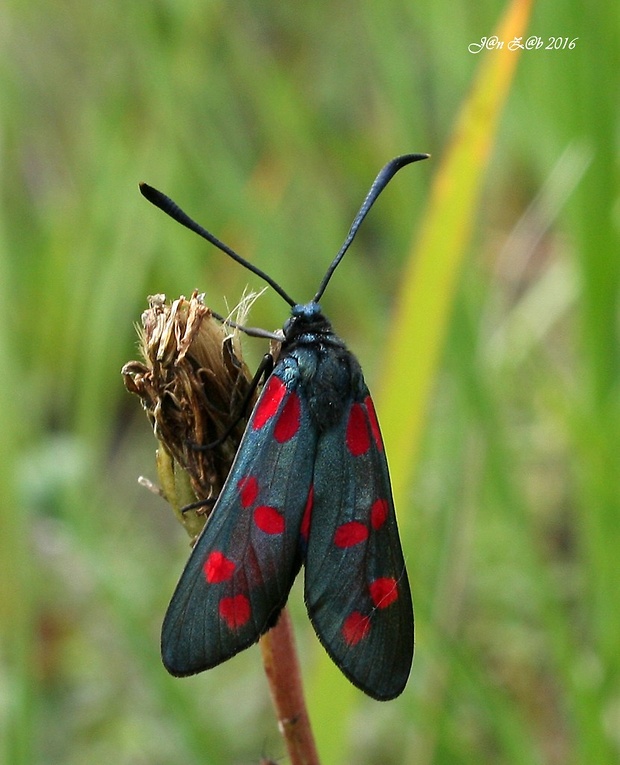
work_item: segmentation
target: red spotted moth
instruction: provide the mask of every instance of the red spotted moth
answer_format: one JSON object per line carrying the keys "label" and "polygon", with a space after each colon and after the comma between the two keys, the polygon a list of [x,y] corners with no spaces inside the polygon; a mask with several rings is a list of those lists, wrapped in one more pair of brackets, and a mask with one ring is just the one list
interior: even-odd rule
{"label": "red spotted moth", "polygon": [[216,666],[251,645],[275,624],[301,565],[305,567],[305,603],[317,636],[338,667],[353,684],[379,701],[394,698],[403,691],[410,672],[414,646],[413,608],[405,564],[399,538],[386,457],[375,408],[357,359],[333,331],[318,302],[372,204],[398,170],[429,155],[412,153],[393,159],[380,171],[354,220],[345,241],[327,271],[313,299],[305,304],[296,303],[273,279],[224,244],[189,217],[168,197],[146,184],[141,184],[142,195],[173,218],[204,238],[268,283],[292,308],[281,334],[241,327],[249,334],[281,341],[280,355],[261,371],[266,380],[241,441],[233,465],[202,534],[195,545],[172,598],[161,629],[163,665],[175,676],[190,675]]}

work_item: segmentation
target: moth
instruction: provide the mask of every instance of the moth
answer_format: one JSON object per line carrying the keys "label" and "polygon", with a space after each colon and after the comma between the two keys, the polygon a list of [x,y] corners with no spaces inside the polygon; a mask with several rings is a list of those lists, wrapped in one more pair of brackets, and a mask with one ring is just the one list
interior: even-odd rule
{"label": "moth", "polygon": [[379,172],[351,226],[347,236],[310,303],[297,303],[266,273],[243,258],[184,213],[171,199],[147,184],[141,184],[142,195],[174,219],[207,240],[268,283],[292,308],[281,335],[247,327],[246,333],[282,342],[280,352],[268,373],[220,495],[184,569],[163,621],[161,645],[164,666],[175,676],[190,675],[214,667],[254,643],[275,624],[299,570],[304,565],[304,595],[308,614],[317,636],[337,666],[353,684],[378,701],[392,699],[403,691],[410,672],[414,648],[414,624],[411,594],[397,526],[385,450],[374,405],[357,359],[334,330],[318,304],[331,278],[374,202],[393,176],[405,165],[427,158],[427,154],[408,154],[393,159]]}

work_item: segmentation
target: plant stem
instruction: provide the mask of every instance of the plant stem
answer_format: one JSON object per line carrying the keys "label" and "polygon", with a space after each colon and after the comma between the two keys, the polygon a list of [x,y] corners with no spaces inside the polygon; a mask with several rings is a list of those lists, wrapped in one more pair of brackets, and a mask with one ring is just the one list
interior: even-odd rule
{"label": "plant stem", "polygon": [[288,611],[284,608],[275,627],[261,638],[260,643],[263,661],[278,722],[279,729],[284,738],[292,765],[320,765],[304,697],[300,669],[295,646],[292,624]]}

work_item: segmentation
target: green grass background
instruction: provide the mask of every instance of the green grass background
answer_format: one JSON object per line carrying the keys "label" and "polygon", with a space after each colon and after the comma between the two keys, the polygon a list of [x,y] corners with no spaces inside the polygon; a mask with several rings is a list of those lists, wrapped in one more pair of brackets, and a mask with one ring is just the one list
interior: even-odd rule
{"label": "green grass background", "polygon": [[[216,234],[265,269],[301,302],[311,297],[378,168],[399,152],[429,151],[433,159],[400,172],[369,217],[324,297],[323,307],[362,362],[382,418],[397,491],[399,520],[416,604],[417,653],[407,689],[398,700],[380,705],[350,687],[324,656],[307,620],[298,585],[290,596],[310,709],[323,762],[328,765],[606,763],[620,762],[620,498],[618,134],[619,11],[613,3],[584,7],[575,0],[535,4],[526,34],[578,39],[573,50],[525,50],[495,105],[495,86],[473,98],[484,67],[501,61],[498,52],[472,55],[467,46],[494,32],[505,8],[497,2],[368,0],[290,5],[271,2],[9,2],[0,9],[0,754],[4,763],[234,764],[284,757],[256,647],[196,679],[173,680],[160,665],[158,642],[162,615],[188,551],[185,533],[162,502],[135,484],[140,473],[154,477],[153,438],[137,402],[123,390],[119,368],[136,354],[134,327],[150,293],[188,294],[198,286],[216,310],[235,303],[253,277],[149,206],[137,192],[140,179],[164,189]],[[288,311],[276,295],[268,293],[253,308],[253,325],[280,327]],[[404,306],[411,295],[425,302],[410,328]],[[265,350],[259,341],[246,341],[247,356],[255,362]]]}

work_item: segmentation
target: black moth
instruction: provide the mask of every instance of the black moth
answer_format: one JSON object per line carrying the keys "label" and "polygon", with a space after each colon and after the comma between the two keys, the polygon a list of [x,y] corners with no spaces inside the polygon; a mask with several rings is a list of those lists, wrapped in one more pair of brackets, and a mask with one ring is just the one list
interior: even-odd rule
{"label": "black moth", "polygon": [[374,406],[357,359],[333,331],[318,303],[369,209],[395,173],[407,164],[427,158],[427,154],[409,154],[392,159],[378,174],[340,250],[327,271],[314,298],[307,304],[296,303],[276,282],[188,217],[173,201],[147,184],[141,184],[142,195],[177,221],[203,237],[267,282],[291,307],[291,315],[283,329],[284,339],[263,330],[245,329],[249,334],[282,340],[281,351],[256,403],[222,492],[184,570],[167,611],[162,630],[163,665],[174,675],[185,676],[216,666],[257,641],[275,623],[302,563],[305,567],[305,599],[309,616],[320,641],[336,664],[352,683],[377,700],[393,699],[403,691],[410,672],[414,646],[413,610],[407,575],[397,527],[386,457]]}

